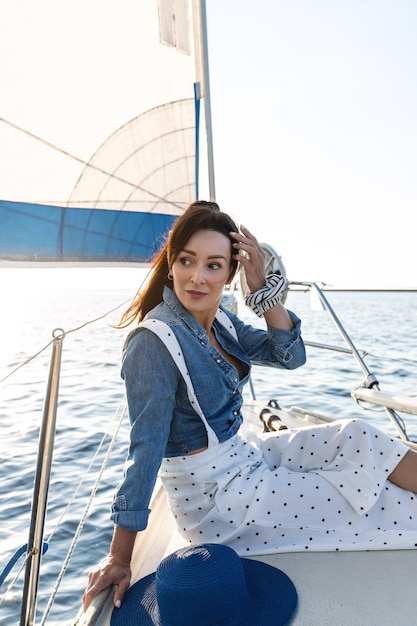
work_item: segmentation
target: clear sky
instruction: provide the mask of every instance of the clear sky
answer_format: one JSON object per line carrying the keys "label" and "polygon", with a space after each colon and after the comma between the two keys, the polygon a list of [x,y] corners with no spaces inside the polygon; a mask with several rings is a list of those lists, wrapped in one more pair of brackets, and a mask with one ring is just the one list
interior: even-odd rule
{"label": "clear sky", "polygon": [[[322,282],[338,287],[417,288],[416,206],[417,198],[417,3],[413,0],[207,0],[211,87],[217,199],[224,209],[281,253],[290,279]],[[87,160],[109,135],[136,115],[138,101],[146,97],[148,85],[136,80],[138,66],[151,69],[151,58],[136,53],[132,43],[140,30],[134,19],[136,0],[74,0],[66,3],[47,0],[2,0],[0,11],[0,116],[19,124]],[[0,198],[10,200],[32,200],[33,188],[47,189],[48,198],[66,197],[79,176],[79,166],[54,152],[54,165],[46,169],[34,156],[23,176],[16,176],[15,163],[31,149],[31,142],[0,122]],[[115,277],[116,286],[122,284],[120,269],[106,275]],[[76,82],[64,83],[65,74],[76,77]],[[113,120],[105,118],[105,110],[113,110]],[[92,73],[93,61],[100,71]],[[130,282],[132,271],[124,273]]]}

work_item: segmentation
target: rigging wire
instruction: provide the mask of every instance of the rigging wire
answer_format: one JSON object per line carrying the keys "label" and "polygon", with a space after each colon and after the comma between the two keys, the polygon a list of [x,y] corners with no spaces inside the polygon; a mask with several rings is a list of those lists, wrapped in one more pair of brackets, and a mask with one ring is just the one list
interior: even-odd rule
{"label": "rigging wire", "polygon": [[[111,439],[106,453],[87,502],[68,551],[60,570],[55,585],[48,602],[41,620],[40,626],[44,625],[54,602],[63,578],[67,570],[69,563],[79,539],[99,486],[105,470],[107,466],[127,410],[126,403],[124,400],[121,412],[119,406],[114,415],[112,422],[113,423],[120,410],[120,416],[116,425],[116,428]],[[55,531],[69,509],[84,481],[85,475],[79,483],[70,501],[64,511],[58,523],[48,538],[48,544],[55,533]],[[104,435],[88,468],[86,474],[90,471],[99,452],[110,429]]]}
{"label": "rigging wire", "polygon": [[[48,544],[52,541],[53,536],[61,524],[76,498],[85,480],[92,469],[101,450],[104,445],[105,441],[108,436],[115,421],[116,417],[121,409],[119,405],[114,414],[110,424],[107,430],[103,435],[90,462],[81,479],[75,489],[71,497],[51,532],[50,532],[47,540]],[[116,435],[118,434],[122,420],[126,411],[125,400],[123,400],[122,414],[117,425]],[[113,444],[114,434],[111,439],[111,444]]]}
{"label": "rigging wire", "polygon": [[[56,338],[52,338],[48,343],[34,354],[26,359],[21,363],[10,371],[10,372],[0,379],[0,385],[22,368],[38,357],[41,354],[50,347]],[[101,320],[105,318],[123,306],[125,306],[130,300],[130,299],[121,303],[112,309],[101,315],[93,319],[87,321],[76,327],[69,330],[64,333],[67,337],[69,334],[77,332],[84,328]]]}
{"label": "rigging wire", "polygon": [[[110,439],[108,447],[95,481],[88,500],[75,532],[70,546],[68,550],[42,618],[41,625],[43,625],[52,607],[71,558],[82,532],[87,517],[92,505],[100,483],[104,473],[107,467],[125,416],[127,410],[126,401],[124,398],[116,410],[107,430],[103,435],[94,455],[82,477],[74,490],[73,494],[48,537],[43,544],[43,554],[47,551],[56,531],[60,527],[77,496],[83,484],[90,473],[103,446],[110,433],[115,422],[116,424],[114,432]],[[23,562],[8,587],[4,595],[0,600],[1,605],[16,583],[30,555],[27,552],[27,544],[16,550],[1,574],[0,586],[4,581],[21,556],[25,555]],[[117,414],[119,417],[116,422]]]}
{"label": "rigging wire", "polygon": [[[86,327],[106,318],[111,314],[132,301],[133,299],[129,298],[106,312],[93,319],[87,321],[65,332],[66,336],[79,331]],[[46,345],[33,355],[26,359],[2,378],[0,380],[0,384],[1,384],[13,375],[19,370],[39,356],[41,354],[54,342],[55,338],[53,337]],[[146,275],[142,282],[139,286],[138,290],[141,290],[147,279]]]}
{"label": "rigging wire", "polygon": [[[69,502],[66,506],[57,523],[51,532],[47,541],[44,542],[44,552],[46,551],[57,529],[61,524],[64,518],[76,497],[85,479],[90,472],[99,453],[104,444],[105,440],[108,436],[117,414],[120,410],[120,405],[115,413],[107,431],[105,432],[91,461],[88,467]],[[2,584],[10,572],[21,556],[26,555],[20,567],[8,586],[3,596],[0,600],[0,606],[14,587],[22,572],[30,555],[27,551],[27,546],[22,546],[14,553],[1,573]],[[124,399],[124,408],[121,413],[115,432],[111,438],[108,450],[106,454],[98,477],[88,503],[84,514],[77,530],[77,541],[81,531],[88,511],[91,507],[92,501],[97,489],[102,475],[106,467],[124,416],[126,411],[126,403]],[[65,335],[78,332],[88,326],[98,322],[128,303],[130,299],[123,302],[104,313],[69,330]],[[10,377],[23,367],[31,362],[46,350],[53,343],[54,338],[34,354],[26,359],[0,380],[0,384]],[[67,555],[65,562],[65,570],[77,542],[70,548],[71,554]],[[64,570],[62,570],[61,580],[64,574]],[[56,587],[55,595],[58,588]]]}

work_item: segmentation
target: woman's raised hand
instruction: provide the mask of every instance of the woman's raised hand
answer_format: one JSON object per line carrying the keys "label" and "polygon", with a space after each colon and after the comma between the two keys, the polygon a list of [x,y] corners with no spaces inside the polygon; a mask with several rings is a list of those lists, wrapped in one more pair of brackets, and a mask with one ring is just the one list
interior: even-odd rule
{"label": "woman's raised hand", "polygon": [[254,292],[263,287],[265,283],[265,254],[255,236],[245,227],[240,226],[241,233],[232,232],[231,234],[236,241],[233,246],[239,253],[233,256],[240,262],[244,269],[246,277],[246,281],[249,291]]}

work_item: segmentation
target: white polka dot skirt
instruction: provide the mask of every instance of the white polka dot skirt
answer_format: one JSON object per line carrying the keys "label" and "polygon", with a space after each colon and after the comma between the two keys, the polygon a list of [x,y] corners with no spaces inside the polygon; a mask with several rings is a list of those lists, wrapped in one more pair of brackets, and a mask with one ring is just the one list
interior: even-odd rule
{"label": "white polka dot skirt", "polygon": [[239,434],[196,455],[163,459],[160,473],[179,531],[190,543],[211,542],[227,544],[241,554],[264,554],[277,552],[416,548],[417,544],[417,497],[386,480],[409,448],[361,420],[341,420],[329,424],[260,435],[251,432]]}

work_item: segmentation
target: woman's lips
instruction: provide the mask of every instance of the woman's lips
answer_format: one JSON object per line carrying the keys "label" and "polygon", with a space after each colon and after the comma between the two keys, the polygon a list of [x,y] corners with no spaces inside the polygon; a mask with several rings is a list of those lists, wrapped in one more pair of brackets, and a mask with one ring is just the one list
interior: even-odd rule
{"label": "woman's lips", "polygon": [[195,298],[200,298],[206,296],[204,295],[208,295],[205,292],[189,290],[187,293],[190,297]]}

